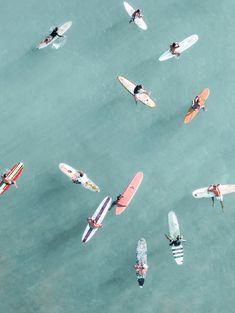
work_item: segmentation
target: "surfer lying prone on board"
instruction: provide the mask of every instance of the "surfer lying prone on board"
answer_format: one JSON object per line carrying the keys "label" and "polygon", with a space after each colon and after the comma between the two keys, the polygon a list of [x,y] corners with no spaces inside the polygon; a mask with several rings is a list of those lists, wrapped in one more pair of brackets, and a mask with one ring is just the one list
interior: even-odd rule
{"label": "surfer lying prone on board", "polygon": [[148,269],[148,265],[142,262],[138,262],[140,263],[135,264],[136,273],[141,276],[142,276],[147,273]]}
{"label": "surfer lying prone on board", "polygon": [[170,243],[169,244],[170,246],[174,245],[175,246],[179,246],[182,242],[186,242],[187,241],[183,239],[183,235],[179,235],[175,238],[177,239],[173,239],[169,236],[165,234],[165,236],[169,241]]}
{"label": "surfer lying prone on board", "polygon": [[87,221],[90,226],[94,229],[101,228],[103,227],[103,224],[99,223],[96,223],[94,219],[90,218],[87,218]]}
{"label": "surfer lying prone on board", "polygon": [[140,85],[136,85],[136,87],[134,89],[134,97],[136,104],[138,100],[138,95],[143,94],[149,95],[148,94],[146,90],[145,91],[143,86],[141,83]]}
{"label": "surfer lying prone on board", "polygon": [[204,104],[203,103],[203,102],[200,96],[196,96],[192,103],[192,109],[195,111],[202,109],[203,111],[207,111],[207,110]]}
{"label": "surfer lying prone on board", "polygon": [[214,193],[215,197],[210,198],[212,199],[212,206],[216,205],[215,204],[215,200],[214,199],[216,196],[216,199],[220,201],[221,207],[223,211],[224,205],[223,200],[223,196],[219,188],[220,184],[215,185],[214,183],[214,185],[210,185],[207,190],[209,192],[210,192]]}
{"label": "surfer lying prone on board", "polygon": [[51,33],[44,41],[46,44],[53,40],[53,38],[58,37],[56,36],[61,37],[65,37],[63,36],[58,34],[58,32],[59,28],[57,27],[55,27],[53,31]]}
{"label": "surfer lying prone on board", "polygon": [[134,22],[136,18],[143,18],[143,14],[142,16],[140,9],[136,9],[138,10],[134,11],[134,13],[133,13],[130,21],[129,22],[129,23]]}
{"label": "surfer lying prone on board", "polygon": [[177,50],[180,46],[178,43],[174,42],[170,45],[170,50],[171,54],[176,55],[178,58],[180,55],[180,53],[178,52],[176,52],[176,48]]}
{"label": "surfer lying prone on board", "polygon": [[7,185],[13,185],[14,184],[17,189],[18,187],[15,181],[11,180],[6,178],[7,174],[4,174],[2,177],[1,175],[2,181],[3,182]]}

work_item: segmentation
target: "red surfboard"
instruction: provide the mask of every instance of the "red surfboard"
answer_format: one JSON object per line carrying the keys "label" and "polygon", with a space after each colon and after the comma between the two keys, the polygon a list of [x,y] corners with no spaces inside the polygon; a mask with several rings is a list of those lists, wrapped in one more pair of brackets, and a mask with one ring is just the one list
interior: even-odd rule
{"label": "red surfboard", "polygon": [[134,177],[127,187],[125,191],[122,194],[122,196],[120,200],[119,200],[115,211],[116,215],[119,215],[123,213],[131,201],[139,187],[143,179],[143,172],[138,172]]}
{"label": "red surfboard", "polygon": [[[17,179],[20,175],[23,170],[24,166],[22,162],[20,162],[15,165],[14,166],[9,172],[7,172],[6,178],[11,180],[16,181]],[[2,180],[0,183],[0,195],[2,195],[5,191],[11,187],[11,185],[5,184]]]}

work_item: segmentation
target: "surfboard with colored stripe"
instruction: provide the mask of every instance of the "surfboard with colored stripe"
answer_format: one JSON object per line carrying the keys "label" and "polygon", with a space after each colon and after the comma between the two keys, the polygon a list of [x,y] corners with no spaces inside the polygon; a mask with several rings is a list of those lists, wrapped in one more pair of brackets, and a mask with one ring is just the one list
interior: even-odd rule
{"label": "surfboard with colored stripe", "polygon": [[143,179],[143,172],[137,172],[125,190],[121,195],[122,196],[120,200],[119,200],[115,211],[116,215],[119,215],[123,213],[126,209],[129,204],[137,191]]}
{"label": "surfboard with colored stripe", "polygon": [[[12,169],[8,172],[7,173],[6,178],[10,180],[16,181],[20,175],[23,170],[24,166],[22,162],[18,162],[20,163],[15,164]],[[11,187],[11,185],[6,185],[2,180],[0,183],[0,195],[2,195],[5,191]]]}
{"label": "surfboard with colored stripe", "polygon": [[[112,203],[112,198],[107,196],[107,197],[104,198],[94,213],[91,218],[95,220],[96,223],[101,223],[106,215]],[[86,243],[87,242],[92,238],[98,229],[97,227],[96,229],[92,228],[89,224],[87,225],[82,237],[82,242]]]}
{"label": "surfboard with colored stripe", "polygon": [[[169,232],[170,236],[173,240],[177,238],[178,235],[180,235],[180,230],[178,221],[175,212],[171,211],[168,214],[168,218]],[[176,263],[179,265],[182,265],[184,260],[184,255],[182,242],[180,245],[176,246],[172,245],[171,247],[172,253]]]}

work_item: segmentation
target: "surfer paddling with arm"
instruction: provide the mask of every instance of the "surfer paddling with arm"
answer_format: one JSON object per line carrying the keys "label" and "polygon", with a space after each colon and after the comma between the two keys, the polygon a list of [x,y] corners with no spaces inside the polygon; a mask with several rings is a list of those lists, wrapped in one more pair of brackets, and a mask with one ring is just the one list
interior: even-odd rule
{"label": "surfer paddling with arm", "polygon": [[138,85],[137,84],[135,88],[134,89],[134,98],[137,105],[138,98],[138,95],[144,94],[148,95],[147,91],[145,90],[142,84]]}
{"label": "surfer paddling with arm", "polygon": [[211,198],[212,200],[212,206],[216,205],[215,204],[215,196],[216,198],[216,199],[220,201],[221,206],[222,210],[224,209],[223,196],[219,188],[220,184],[215,185],[214,183],[214,185],[210,185],[207,190],[209,192],[211,192],[215,195]]}
{"label": "surfer paddling with arm", "polygon": [[15,181],[13,180],[11,180],[5,177],[7,177],[7,174],[3,174],[5,175],[1,176],[2,182],[6,184],[7,185],[15,185],[16,188],[18,188],[18,187]]}
{"label": "surfer paddling with arm", "polygon": [[207,110],[200,96],[196,96],[192,103],[192,108],[194,111],[198,111],[202,109],[203,111],[207,111]]}
{"label": "surfer paddling with arm", "polygon": [[142,16],[140,9],[138,9],[134,11],[131,17],[131,20],[128,22],[130,23],[134,22],[136,18],[143,18],[143,14]]}
{"label": "surfer paddling with arm", "polygon": [[55,27],[51,33],[45,40],[45,42],[46,44],[53,40],[55,37],[63,37],[65,36],[59,35],[58,30],[60,29],[57,27]]}
{"label": "surfer paddling with arm", "polygon": [[177,42],[173,42],[170,46],[170,50],[171,54],[176,55],[178,58],[180,55],[180,53],[178,52],[176,52],[176,48],[177,50],[180,46]]}
{"label": "surfer paddling with arm", "polygon": [[187,242],[185,241],[187,240],[183,239],[183,235],[179,235],[175,238],[177,239],[173,239],[169,236],[165,234],[166,239],[168,239],[170,243],[169,244],[170,246],[175,245],[173,246],[178,246],[183,242]]}
{"label": "surfer paddling with arm", "polygon": [[99,223],[95,223],[97,222],[95,220],[91,218],[87,218],[87,221],[90,226],[94,229],[101,228],[103,227],[103,224]]}

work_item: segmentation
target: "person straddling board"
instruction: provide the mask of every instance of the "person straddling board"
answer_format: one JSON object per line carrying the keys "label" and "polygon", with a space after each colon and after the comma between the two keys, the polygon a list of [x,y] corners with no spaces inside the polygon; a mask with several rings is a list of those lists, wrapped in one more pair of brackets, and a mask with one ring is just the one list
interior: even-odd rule
{"label": "person straddling board", "polygon": [[18,187],[15,181],[5,177],[7,177],[7,176],[6,172],[2,177],[1,175],[2,182],[6,184],[7,185],[13,185],[14,184],[17,189]]}
{"label": "person straddling board", "polygon": [[180,46],[177,42],[173,42],[170,46],[170,50],[171,54],[176,55],[178,58],[180,55],[180,53],[178,52],[176,52],[176,48],[177,50]]}
{"label": "person straddling board", "polygon": [[134,267],[135,267],[136,273],[141,276],[145,275],[147,273],[148,269],[148,265],[143,262],[138,262],[140,263],[136,263]]}
{"label": "person straddling board", "polygon": [[203,111],[207,111],[207,110],[200,96],[196,96],[194,100],[192,102],[192,108],[194,111],[198,111],[202,109]]}
{"label": "person straddling board", "polygon": [[214,183],[214,185],[210,185],[207,190],[207,191],[212,193],[215,195],[211,198],[212,200],[212,206],[216,205],[215,204],[215,202],[214,198],[215,198],[220,201],[221,206],[222,210],[224,209],[223,196],[221,192],[219,186],[221,185],[219,184],[215,185]]}
{"label": "person straddling board", "polygon": [[[84,172],[80,170],[81,171],[77,171],[77,174],[72,178],[72,182],[76,184],[81,184],[83,180],[84,182],[88,180],[87,176]],[[70,170],[68,170],[68,173],[72,173],[72,171]]]}
{"label": "person straddling board", "polygon": [[138,84],[140,85],[136,85],[136,87],[135,87],[133,92],[134,94],[134,98],[137,105],[138,98],[138,95],[144,94],[148,95],[148,93],[144,88],[142,84]]}
{"label": "person straddling board", "polygon": [[177,239],[174,239],[169,236],[165,234],[165,236],[169,241],[170,243],[169,244],[170,246],[175,245],[173,246],[178,246],[183,242],[187,242],[185,241],[187,240],[183,239],[183,235],[179,235],[175,238]]}
{"label": "person straddling board", "polygon": [[142,16],[140,9],[138,9],[134,11],[131,17],[131,20],[128,22],[130,23],[134,22],[136,18],[143,18],[143,14]]}
{"label": "person straddling board", "polygon": [[109,212],[111,210],[113,206],[118,205],[119,200],[124,197],[121,195],[123,194],[119,194],[116,199],[117,200],[113,201],[109,209]]}
{"label": "person straddling board", "polygon": [[96,229],[104,227],[102,226],[104,225],[100,223],[96,223],[96,221],[95,220],[91,218],[87,218],[87,221],[91,228]]}
{"label": "person straddling board", "polygon": [[46,44],[53,40],[55,37],[63,37],[65,36],[59,35],[58,30],[60,29],[57,27],[55,27],[51,33],[45,40],[45,42]]}

